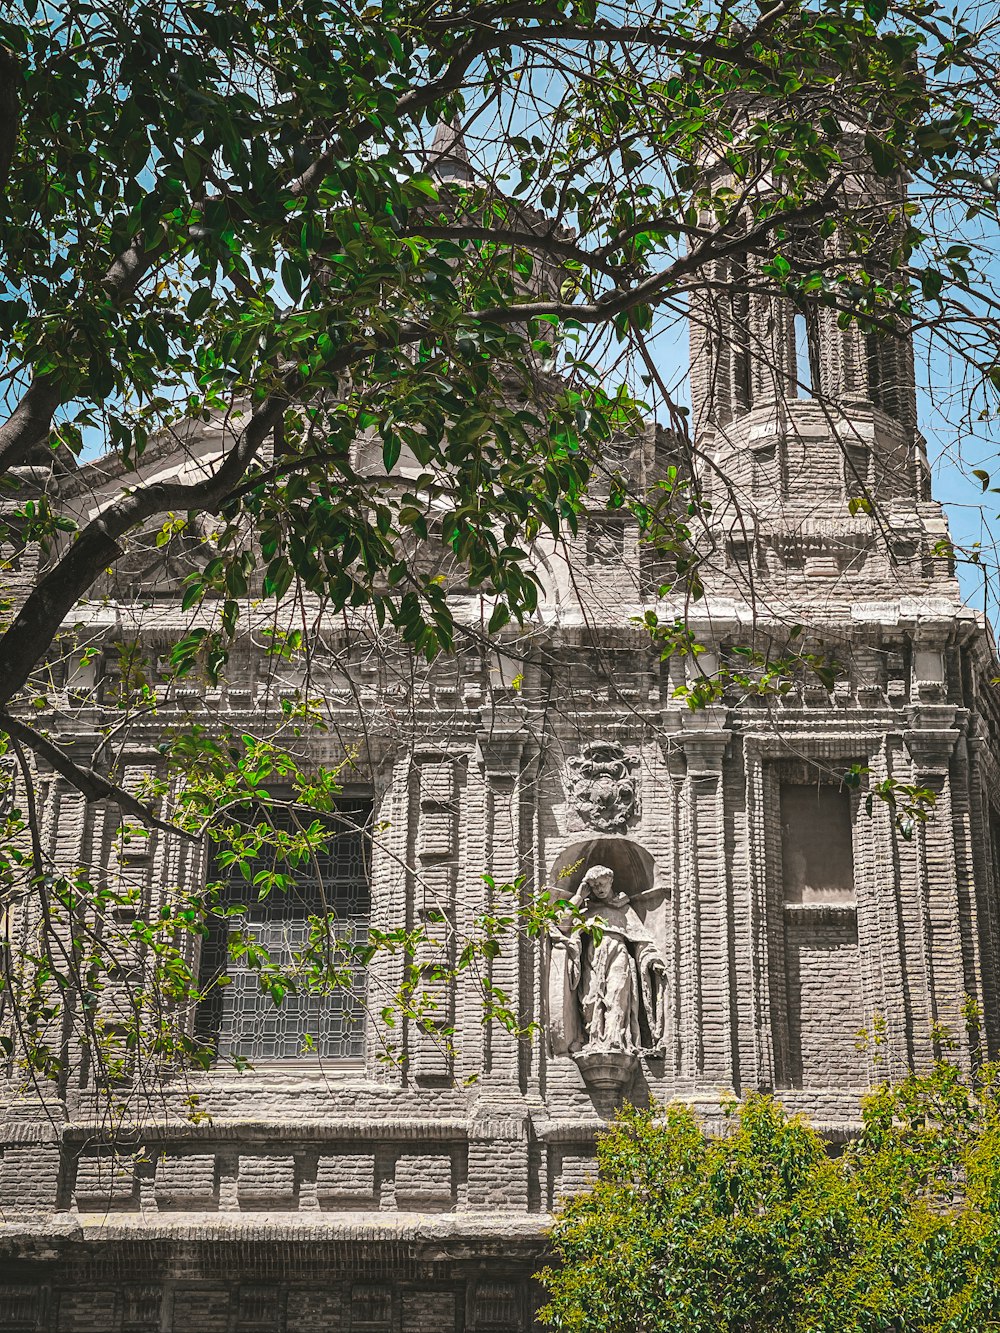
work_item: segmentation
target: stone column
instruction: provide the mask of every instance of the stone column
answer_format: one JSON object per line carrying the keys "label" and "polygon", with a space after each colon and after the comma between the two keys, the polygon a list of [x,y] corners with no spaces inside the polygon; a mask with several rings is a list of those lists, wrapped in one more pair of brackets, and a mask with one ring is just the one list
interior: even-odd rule
{"label": "stone column", "polygon": [[424,942],[414,961],[423,972],[426,999],[437,1007],[429,1010],[424,1024],[412,1023],[408,1070],[417,1080],[448,1079],[452,1069],[452,1043],[448,1034],[453,1024],[454,998],[452,983],[433,980],[438,969],[450,967],[454,959],[456,839],[456,772],[453,757],[444,751],[430,749],[415,756],[414,772],[415,840],[415,872],[413,926],[424,930]]}
{"label": "stone column", "polygon": [[[413,854],[410,827],[410,783],[411,757],[403,751],[385,756],[375,814],[376,823],[386,825],[373,841],[371,875],[371,927],[386,934],[411,921],[409,870]],[[403,982],[407,960],[404,953],[379,950],[372,961],[367,985],[366,1052],[366,1077],[378,1082],[399,1083],[405,1066],[399,1062],[409,1053],[400,1038],[401,1025],[395,1012],[395,999]],[[393,1020],[391,1026],[380,1016],[383,1006],[389,1009]],[[385,1054],[391,1056],[389,1060],[379,1058]]]}
{"label": "stone column", "polygon": [[[911,847],[897,836],[890,807],[872,795],[871,815],[859,824],[855,837],[859,943],[871,983],[860,1025],[870,1029],[877,1016],[886,1023],[883,1044],[868,1049],[868,1076],[871,1083],[903,1077],[913,1061],[913,1033],[918,1025],[924,1034],[928,1032],[925,1018],[914,1024],[914,1007],[923,1014],[920,979],[911,987],[908,968],[912,930],[907,927],[909,905],[906,900],[906,859],[900,847]],[[902,743],[898,737],[887,737],[868,757],[870,787],[888,778],[899,768]]]}
{"label": "stone column", "polygon": [[529,1149],[530,1119],[526,1103],[517,1091],[506,1086],[502,1080],[488,1080],[470,1113],[468,1133],[468,1208],[473,1211],[526,1213],[529,1206]]}
{"label": "stone column", "polygon": [[980,1036],[984,1055],[992,1058],[1000,1041],[1000,996],[997,988],[1000,959],[998,915],[1000,888],[997,884],[991,848],[991,833],[988,807],[984,798],[983,754],[988,751],[988,738],[981,733],[966,738],[967,781],[970,813],[970,862],[977,916],[981,974],[982,1029]]}
{"label": "stone column", "polygon": [[670,996],[668,1067],[675,1076],[684,1072],[686,1054],[692,1047],[693,1020],[688,999],[690,992],[687,984],[692,972],[690,914],[688,910],[688,867],[690,858],[685,831],[685,805],[683,796],[686,780],[684,756],[670,752],[665,760],[669,784],[669,835],[670,857],[669,865],[664,867],[672,887],[668,900],[669,943],[673,969]]}
{"label": "stone column", "polygon": [[[528,1211],[530,1118],[522,1090],[521,1042],[495,1021],[486,1030],[479,1095],[470,1113],[468,1155],[468,1208],[496,1212]],[[514,881],[522,869],[521,775],[523,764],[523,737],[514,730],[495,726],[488,732],[478,734],[476,759],[485,779],[486,832],[486,872],[498,887]],[[517,936],[501,939],[501,953],[489,963],[488,981],[503,991],[518,1012],[523,1001],[525,960]],[[508,916],[514,902],[486,888],[484,909]]]}
{"label": "stone column", "polygon": [[[780,886],[769,886],[768,832],[775,815],[768,808],[768,797],[774,797],[773,784],[766,783],[764,766],[758,745],[748,738],[743,742],[746,792],[746,839],[745,930],[747,947],[736,951],[738,984],[737,989],[741,999],[739,1022],[742,1035],[741,1054],[747,1065],[741,1072],[741,1082],[760,1090],[768,1090],[777,1085],[776,1066],[786,1070],[788,1061],[783,1058],[772,1020],[775,1007],[770,978],[772,954],[776,954],[779,976],[783,979],[784,926]],[[778,1005],[782,1031],[787,1045],[784,995]]]}

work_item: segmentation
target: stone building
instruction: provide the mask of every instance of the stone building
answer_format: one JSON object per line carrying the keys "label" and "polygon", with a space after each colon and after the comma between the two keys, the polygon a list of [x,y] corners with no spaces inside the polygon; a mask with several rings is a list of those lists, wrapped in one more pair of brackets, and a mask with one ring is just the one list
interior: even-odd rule
{"label": "stone building", "polygon": [[[0,1127],[0,1330],[69,1333],[527,1333],[548,1214],[592,1175],[595,1135],[618,1100],[686,1098],[712,1117],[722,1093],[771,1088],[835,1136],[849,1133],[864,1088],[930,1058],[948,1033],[963,1064],[999,1047],[1000,777],[992,644],[980,617],[962,603],[916,424],[911,351],[819,320],[797,341],[795,318],[761,299],[723,310],[694,305],[693,379],[698,451],[712,505],[699,538],[712,544],[707,596],[687,609],[702,655],[662,659],[637,619],[650,609],[670,623],[685,607],[658,596],[659,570],[628,517],[601,505],[600,487],[580,536],[536,555],[547,593],[532,625],[499,641],[471,638],[454,657],[427,667],[398,656],[365,627],[323,626],[311,671],[331,724],[309,740],[318,762],[358,750],[343,795],[344,833],[322,870],[340,916],[356,932],[444,918],[463,936],[484,912],[505,910],[504,883],[553,884],[577,906],[582,928],[505,941],[486,976],[543,1028],[527,1038],[483,1021],[482,980],[466,972],[439,1011],[450,1041],[409,1024],[387,1033],[376,998],[398,984],[402,960],[388,951],[373,958],[365,990],[274,1009],[242,966],[195,1021],[221,1052],[214,1069],[168,1083],[127,1124],[110,1123],[80,1067],[59,1103],[42,1104],[11,1081]],[[118,640],[139,637],[152,664],[191,626],[176,596],[184,556],[152,551],[123,560],[103,599],[81,610],[81,633],[102,652],[70,662],[58,728],[67,746],[92,747]],[[165,726],[261,727],[303,685],[294,663],[264,670],[260,637],[251,631],[236,651],[228,683],[177,688],[129,732],[129,775],[155,770]],[[45,837],[64,854],[133,876],[154,908],[166,885],[205,882],[206,853],[160,834],[130,850],[114,844],[114,814],[41,772]],[[781,645],[797,625],[796,641],[837,661],[831,688],[807,673],[784,695],[731,691],[697,711],[679,693],[745,648]],[[233,423],[211,422],[150,446],[143,465],[152,472],[198,467]],[[641,487],[654,486],[671,460],[670,439],[653,428],[605,461]],[[294,938],[316,884],[305,875],[296,902],[272,895],[253,920],[265,939]],[[933,791],[932,818],[907,831],[873,789],[887,778]],[[99,460],[59,480],[64,502],[92,508],[119,479]],[[202,945],[203,976],[225,966],[225,922]],[[598,940],[585,925],[596,913],[608,924]],[[477,625],[481,603],[469,593],[466,619]],[[245,1056],[254,1067],[239,1073],[225,1055]],[[754,356],[752,330],[771,350]]]}

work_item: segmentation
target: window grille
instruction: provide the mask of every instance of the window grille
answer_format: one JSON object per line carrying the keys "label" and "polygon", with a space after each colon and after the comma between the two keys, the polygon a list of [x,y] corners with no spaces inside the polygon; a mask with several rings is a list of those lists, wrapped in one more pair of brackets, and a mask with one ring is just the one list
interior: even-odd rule
{"label": "window grille", "polygon": [[[257,900],[258,889],[245,879],[237,867],[212,866],[210,879],[222,882],[221,908],[246,907],[237,915],[212,914],[201,950],[201,983],[203,988],[220,975],[229,975],[229,985],[212,986],[197,1015],[196,1030],[201,1039],[214,1043],[219,1058],[243,1058],[253,1063],[294,1059],[313,1055],[332,1060],[361,1060],[364,1054],[365,975],[361,966],[344,958],[352,973],[350,986],[328,988],[318,993],[299,987],[287,993],[279,1006],[260,985],[259,973],[244,960],[229,958],[229,933],[239,931],[266,950],[275,965],[288,969],[309,938],[310,918],[333,916],[332,937],[356,945],[366,942],[370,912],[370,824],[373,806],[368,801],[343,801],[329,821],[331,832],[323,848],[297,867],[278,861],[269,847],[251,865],[251,880],[260,869],[271,868],[294,879],[287,891],[274,887],[266,898]],[[276,827],[291,831],[296,827],[289,811],[275,809],[266,816]],[[265,819],[263,811],[250,814],[251,825]],[[306,826],[315,816],[305,815]]]}

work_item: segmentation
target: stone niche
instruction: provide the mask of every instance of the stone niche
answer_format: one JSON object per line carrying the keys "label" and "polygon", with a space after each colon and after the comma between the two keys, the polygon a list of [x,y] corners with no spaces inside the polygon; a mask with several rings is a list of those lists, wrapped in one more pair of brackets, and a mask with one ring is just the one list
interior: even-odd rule
{"label": "stone niche", "polygon": [[573,1058],[591,1092],[621,1098],[638,1070],[640,1058],[663,1055],[667,1038],[670,965],[666,944],[665,891],[656,883],[653,856],[638,843],[626,837],[603,836],[573,842],[557,856],[550,878],[550,890],[566,901],[568,910],[551,925],[546,956],[546,991],[550,1055]]}
{"label": "stone niche", "polygon": [[637,842],[628,837],[592,836],[574,842],[565,848],[554,862],[550,876],[550,885],[568,899],[576,892],[586,872],[594,865],[606,865],[614,872],[616,884],[620,884],[634,903],[642,903],[645,911],[646,904],[658,896],[662,899],[663,893],[655,887],[655,865],[653,856]]}

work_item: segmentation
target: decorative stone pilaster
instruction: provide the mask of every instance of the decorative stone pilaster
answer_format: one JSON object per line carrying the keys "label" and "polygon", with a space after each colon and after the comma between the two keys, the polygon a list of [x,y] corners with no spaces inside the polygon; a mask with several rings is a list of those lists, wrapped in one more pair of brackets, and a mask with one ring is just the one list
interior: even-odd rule
{"label": "decorative stone pilaster", "polygon": [[[783,975],[783,922],[780,918],[781,908],[779,886],[768,886],[768,795],[764,766],[759,746],[745,739],[744,752],[746,806],[746,948],[737,954],[737,990],[744,1000],[740,1008],[741,1060],[747,1063],[741,1081],[763,1092],[777,1084],[776,1067],[788,1068],[787,1052],[775,1049],[780,1043],[772,1021],[777,997],[771,995],[770,974],[772,943],[780,947],[782,956],[778,958],[779,975]],[[787,1020],[783,995],[779,1010],[779,1026],[787,1047]]]}
{"label": "decorative stone pilaster", "polygon": [[468,1206],[471,1211],[504,1212],[527,1212],[529,1204],[529,1160],[530,1118],[525,1101],[502,1083],[486,1085],[470,1112],[468,1139]]}
{"label": "decorative stone pilaster", "polygon": [[416,961],[428,978],[427,992],[437,1006],[432,1020],[412,1033],[409,1071],[420,1080],[448,1079],[452,1065],[451,1042],[446,1034],[453,1028],[454,996],[449,982],[447,993],[432,978],[439,967],[450,967],[453,955],[457,837],[456,822],[456,771],[453,757],[445,751],[431,750],[417,755],[415,767],[417,819],[416,840],[416,879],[413,920],[425,933]]}
{"label": "decorative stone pilaster", "polygon": [[988,736],[977,730],[977,734],[966,736],[966,779],[969,807],[967,863],[972,866],[978,943],[978,992],[982,1008],[982,1031],[979,1035],[984,1053],[992,1057],[1000,1042],[1000,995],[998,991],[998,974],[1000,926],[1000,890],[992,857],[989,813],[985,800],[984,757],[988,755]]}
{"label": "decorative stone pilaster", "polygon": [[[410,919],[410,756],[404,753],[387,756],[383,776],[385,795],[375,812],[382,829],[374,839],[372,862],[371,924],[376,931],[389,932]],[[388,1052],[397,1057],[410,1052],[400,1050],[398,1028],[387,1024],[382,1018],[379,1005],[373,1003],[368,1012],[367,1076],[377,1082],[399,1082],[402,1068],[396,1061],[379,1060],[379,1053]],[[376,953],[371,966],[371,995],[396,996],[403,984],[408,961],[402,950],[395,953],[383,950]]]}
{"label": "decorative stone pilaster", "polygon": [[729,877],[726,859],[723,759],[732,734],[724,727],[725,709],[711,708],[683,720],[686,725],[671,738],[682,747],[686,760],[685,802],[686,814],[685,840],[687,847],[684,869],[691,901],[687,905],[688,934],[683,965],[688,975],[681,978],[681,991],[688,990],[687,1013],[682,1018],[682,1031],[692,1034],[694,1046],[682,1051],[682,1075],[724,1086],[733,1085],[732,981],[730,963],[731,910]]}
{"label": "decorative stone pilaster", "polygon": [[34,1123],[8,1123],[0,1128],[0,1144],[3,1156],[3,1171],[0,1183],[0,1213],[5,1221],[36,1215],[50,1215],[60,1209],[62,1202],[60,1198],[63,1158],[58,1130],[48,1123],[39,1121]]}
{"label": "decorative stone pilaster", "polygon": [[[914,783],[933,792],[936,800],[928,822],[915,825],[917,914],[919,923],[918,951],[921,958],[931,1032],[927,1035],[932,1055],[940,1055],[942,1027],[956,1044],[956,1053],[966,1062],[969,1057],[969,1044],[962,1008],[966,988],[955,855],[950,769],[955,745],[961,733],[962,719],[954,706],[920,704],[911,710],[911,727],[903,735],[912,760]],[[922,1034],[914,1033],[914,1052],[920,1051]]]}
{"label": "decorative stone pilaster", "polygon": [[[515,880],[520,872],[522,863],[521,793],[524,736],[516,731],[496,727],[477,736],[477,757],[486,785],[486,817],[487,837],[485,870],[498,888]],[[487,1027],[483,1063],[483,1075],[507,1080],[518,1088],[520,1084],[520,1044],[517,1038],[494,1021]],[[517,935],[502,941],[500,953],[489,962],[489,983],[501,991],[516,1009],[521,1001],[523,960]],[[500,901],[494,890],[487,889],[484,906],[487,912],[508,912],[512,905],[507,897]]]}

